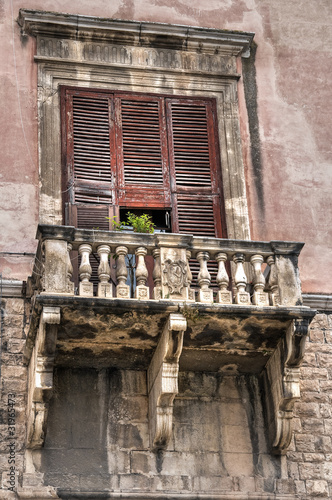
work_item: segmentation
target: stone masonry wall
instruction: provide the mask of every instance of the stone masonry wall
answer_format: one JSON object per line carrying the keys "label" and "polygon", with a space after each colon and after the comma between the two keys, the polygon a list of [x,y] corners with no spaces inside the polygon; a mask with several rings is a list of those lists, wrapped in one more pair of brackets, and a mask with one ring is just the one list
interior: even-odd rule
{"label": "stone masonry wall", "polygon": [[[175,399],[174,416],[174,439],[168,450],[157,455],[148,450],[147,402],[145,372],[134,372],[57,369],[46,443],[42,453],[37,453],[35,466],[43,482],[65,490],[109,489],[114,491],[205,492],[217,493],[236,492],[251,493],[263,491],[282,495],[287,494],[293,499],[332,498],[332,315],[319,313],[313,321],[302,367],[301,400],[295,405],[294,434],[291,446],[286,456],[281,458],[273,457],[267,452],[257,379],[219,374],[180,373],[180,395]],[[25,321],[24,302],[20,299],[2,299],[1,401],[0,416],[0,465],[1,481],[0,498],[9,498],[10,472],[15,471],[15,485],[21,484],[23,475],[27,388],[27,371],[23,364],[24,327]]]}
{"label": "stone masonry wall", "polygon": [[332,363],[332,314],[317,314],[311,324],[310,335],[306,347],[306,352],[303,364],[301,368],[301,401],[295,404],[294,437],[287,458],[285,474],[286,479],[277,481],[277,491],[291,493],[298,498],[309,499],[318,497],[323,498],[332,498]]}
{"label": "stone masonry wall", "polygon": [[264,425],[257,378],[233,376],[218,373],[180,372],[179,394],[174,403],[173,439],[167,449],[156,453],[149,450],[148,406],[146,372],[58,368],[55,374],[55,395],[51,404],[47,437],[42,455],[41,468],[45,483],[63,490],[101,491],[105,488],[114,491],[128,491],[181,493],[202,492],[220,493],[231,492],[274,492],[275,477],[280,477],[280,459],[270,455],[265,438]]}
{"label": "stone masonry wall", "polygon": [[[1,488],[8,492],[8,488],[12,487],[16,488],[18,483],[22,481],[26,427],[27,375],[27,369],[23,363],[23,356],[25,315],[23,299],[14,298],[2,299],[1,309],[2,348],[1,359],[1,377],[0,396],[1,400],[0,411],[0,462]],[[6,498],[1,496],[0,489],[0,498]]]}

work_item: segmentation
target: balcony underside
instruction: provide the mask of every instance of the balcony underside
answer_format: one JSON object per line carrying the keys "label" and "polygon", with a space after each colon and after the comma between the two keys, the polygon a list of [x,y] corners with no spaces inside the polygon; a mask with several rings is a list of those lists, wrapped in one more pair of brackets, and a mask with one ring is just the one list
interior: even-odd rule
{"label": "balcony underside", "polygon": [[170,313],[181,313],[187,319],[187,328],[184,334],[182,354],[180,358],[180,371],[232,371],[236,373],[260,373],[275,350],[278,343],[284,336],[292,320],[313,317],[314,311],[304,307],[259,307],[235,305],[211,305],[164,301],[147,301],[128,299],[109,299],[68,296],[37,295],[27,347],[27,359],[34,342],[32,335],[43,307],[60,307],[60,322],[58,329],[55,364],[59,366],[134,369],[148,369],[162,332]]}

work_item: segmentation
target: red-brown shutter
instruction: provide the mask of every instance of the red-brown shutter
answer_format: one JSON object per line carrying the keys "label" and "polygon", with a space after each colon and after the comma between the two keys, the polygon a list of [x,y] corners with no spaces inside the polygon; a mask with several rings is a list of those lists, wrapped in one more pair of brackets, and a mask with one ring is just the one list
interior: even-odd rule
{"label": "red-brown shutter", "polygon": [[222,237],[221,196],[221,176],[216,133],[215,112],[213,102],[209,99],[178,99],[168,98],[167,103],[167,116],[171,179],[171,187],[173,202],[173,230],[176,232],[215,237]]}
{"label": "red-brown shutter", "polygon": [[100,93],[92,93],[85,91],[68,90],[66,97],[66,130],[67,152],[66,156],[67,164],[67,211],[68,217],[66,222],[84,228],[91,228],[110,229],[109,217],[110,213],[109,206],[115,204],[113,183],[114,161],[112,154],[113,133],[111,116],[112,112],[112,96]]}
{"label": "red-brown shutter", "polygon": [[[214,237],[226,237],[222,230],[221,174],[216,132],[216,117],[213,100],[207,99],[176,99],[170,98],[166,100],[172,196],[172,223],[174,232]],[[199,263],[193,258],[190,262],[193,278],[193,286],[197,285],[197,277],[199,270]],[[213,284],[215,284],[217,266],[216,262],[209,262],[208,267]]]}
{"label": "red-brown shutter", "polygon": [[119,198],[119,204],[126,207],[170,207],[170,187],[168,163],[166,128],[164,105],[164,98],[160,97],[117,94],[115,98],[116,132]]}

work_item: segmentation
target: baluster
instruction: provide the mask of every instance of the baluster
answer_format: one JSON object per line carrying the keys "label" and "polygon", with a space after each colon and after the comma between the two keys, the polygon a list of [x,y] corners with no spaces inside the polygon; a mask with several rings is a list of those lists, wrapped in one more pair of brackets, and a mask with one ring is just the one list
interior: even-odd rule
{"label": "baluster", "polygon": [[253,266],[254,270],[254,274],[253,283],[254,287],[253,300],[253,304],[260,306],[268,306],[269,304],[268,293],[264,292],[265,284],[265,279],[261,269],[262,264],[264,260],[263,256],[256,254],[251,257],[250,261]]}
{"label": "baluster", "polygon": [[138,247],[135,252],[137,260],[136,265],[136,284],[137,282],[135,293],[135,298],[139,299],[143,299],[145,300],[149,299],[149,289],[146,285],[146,281],[148,276],[148,271],[145,262],[145,258],[144,258],[147,253],[147,249],[144,247]]}
{"label": "baluster", "polygon": [[161,273],[161,272],[160,249],[158,248],[154,249],[152,253],[154,258],[153,280],[154,282],[153,298],[156,300],[162,299]]}
{"label": "baluster", "polygon": [[99,279],[97,296],[99,297],[112,298],[112,288],[109,282],[111,271],[108,259],[111,251],[111,249],[109,245],[104,244],[97,247],[97,252],[100,258],[100,263],[98,269],[98,273]]}
{"label": "baluster", "polygon": [[216,302],[223,304],[232,304],[232,292],[227,289],[229,284],[229,277],[226,270],[225,263],[228,257],[226,253],[220,252],[214,257],[218,263],[218,271],[216,281],[219,287],[219,291],[217,293],[217,297]]}
{"label": "baluster", "polygon": [[116,287],[116,297],[121,298],[130,298],[130,287],[126,284],[128,273],[126,262],[125,258],[128,253],[128,248],[124,246],[120,246],[116,248],[115,253],[117,265],[116,270],[116,274],[118,283]]}
{"label": "baluster", "polygon": [[209,287],[211,281],[211,277],[207,267],[207,261],[209,260],[210,256],[208,252],[201,251],[197,253],[196,257],[199,262],[200,266],[200,270],[198,274],[198,283],[200,287],[199,294],[199,302],[206,303],[213,303],[213,291]]}
{"label": "baluster", "polygon": [[89,259],[89,256],[92,252],[92,246],[89,244],[81,244],[79,247],[79,253],[81,256],[81,264],[79,268],[80,281],[79,286],[79,296],[86,296],[90,297],[93,296],[93,284],[89,281],[92,273],[92,270]]}
{"label": "baluster", "polygon": [[275,259],[274,255],[272,255],[267,258],[267,264],[270,266],[270,270],[268,284],[270,303],[273,306],[280,305],[280,299],[278,281],[278,276],[277,269],[275,263]]}
{"label": "baluster", "polygon": [[67,246],[67,290],[69,294],[74,295],[75,285],[73,281],[72,283],[73,268],[72,263],[70,257],[70,253],[72,250],[72,244],[68,243]]}
{"label": "baluster", "polygon": [[188,292],[188,300],[190,301],[194,301],[195,303],[195,290],[193,289],[191,289],[192,277],[192,273],[190,267],[189,261],[191,257],[191,252],[190,250],[186,250],[187,264],[187,272]]}
{"label": "baluster", "polygon": [[247,282],[247,278],[244,269],[243,263],[245,259],[245,255],[241,253],[237,253],[233,255],[233,260],[236,265],[236,269],[234,279],[236,288],[235,299],[235,304],[250,305],[250,295],[245,290]]}

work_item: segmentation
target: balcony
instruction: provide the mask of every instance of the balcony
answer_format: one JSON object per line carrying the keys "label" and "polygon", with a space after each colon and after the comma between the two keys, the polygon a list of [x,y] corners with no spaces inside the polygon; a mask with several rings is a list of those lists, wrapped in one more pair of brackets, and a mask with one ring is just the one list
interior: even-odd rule
{"label": "balcony", "polygon": [[46,430],[47,402],[52,394],[54,365],[101,368],[108,367],[147,370],[148,378],[151,449],[166,447],[172,431],[172,404],[178,390],[177,379],[178,371],[221,371],[235,375],[247,373],[261,377],[264,384],[271,448],[279,454],[287,449],[291,436],[292,407],[299,396],[299,370],[309,325],[315,311],[302,306],[297,260],[303,244],[283,241],[260,242],[219,239],[176,234],[145,234],[79,229],[73,227],[40,225],[37,234],[39,242],[33,273],[27,287],[31,299],[32,309],[25,355],[30,367],[30,412],[28,444],[32,449],[42,446]]}

